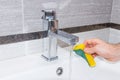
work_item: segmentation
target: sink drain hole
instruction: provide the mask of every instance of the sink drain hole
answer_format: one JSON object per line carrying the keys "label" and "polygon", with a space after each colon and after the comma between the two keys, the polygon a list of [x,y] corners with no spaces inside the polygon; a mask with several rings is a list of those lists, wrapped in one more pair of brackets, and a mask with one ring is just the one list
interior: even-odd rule
{"label": "sink drain hole", "polygon": [[62,67],[58,67],[57,71],[56,69],[56,74],[59,76],[63,74],[63,68]]}

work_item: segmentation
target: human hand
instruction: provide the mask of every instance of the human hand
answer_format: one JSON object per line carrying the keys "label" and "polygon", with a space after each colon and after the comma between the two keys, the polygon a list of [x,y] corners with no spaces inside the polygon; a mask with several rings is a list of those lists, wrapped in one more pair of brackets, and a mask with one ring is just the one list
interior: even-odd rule
{"label": "human hand", "polygon": [[93,57],[98,56],[100,56],[104,58],[109,61],[116,62],[114,61],[119,61],[120,59],[120,45],[116,44],[111,44],[103,41],[99,39],[88,39],[90,40],[86,40],[84,43],[86,47],[84,50],[87,54],[88,53],[92,54]]}

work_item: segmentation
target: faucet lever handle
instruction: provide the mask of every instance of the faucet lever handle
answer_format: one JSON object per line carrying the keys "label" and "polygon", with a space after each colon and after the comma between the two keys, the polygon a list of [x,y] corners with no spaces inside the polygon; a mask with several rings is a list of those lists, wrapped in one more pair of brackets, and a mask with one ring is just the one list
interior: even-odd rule
{"label": "faucet lever handle", "polygon": [[51,10],[43,10],[41,11],[45,14],[42,16],[42,19],[53,20],[57,19],[56,18],[56,14],[55,11]]}

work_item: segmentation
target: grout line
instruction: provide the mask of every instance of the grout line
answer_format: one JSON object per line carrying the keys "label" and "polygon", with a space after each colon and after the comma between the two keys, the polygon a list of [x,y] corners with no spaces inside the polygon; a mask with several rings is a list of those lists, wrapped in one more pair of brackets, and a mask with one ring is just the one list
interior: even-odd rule
{"label": "grout line", "polygon": [[24,10],[24,0],[21,0],[22,10],[22,21],[23,33],[25,33],[25,23]]}
{"label": "grout line", "polygon": [[[24,0],[21,0],[22,10],[22,26],[23,30],[22,28],[24,34],[26,31],[25,26],[25,22],[24,9]],[[28,43],[26,42],[24,43],[25,47],[24,50],[25,48],[25,54],[23,55],[28,55]]]}
{"label": "grout line", "polygon": [[112,4],[111,9],[110,18],[110,22],[109,20],[110,23],[112,19],[112,15],[113,7],[114,0],[112,0],[111,6]]}

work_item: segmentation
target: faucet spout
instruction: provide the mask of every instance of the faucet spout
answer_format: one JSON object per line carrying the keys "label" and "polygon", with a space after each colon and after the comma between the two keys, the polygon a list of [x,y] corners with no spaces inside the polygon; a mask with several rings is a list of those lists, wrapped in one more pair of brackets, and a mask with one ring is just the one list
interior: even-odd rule
{"label": "faucet spout", "polygon": [[52,33],[49,34],[64,42],[68,44],[68,45],[72,45],[72,46],[76,44],[79,40],[79,37],[76,36],[63,31],[59,30],[58,29],[57,33],[50,32]]}

